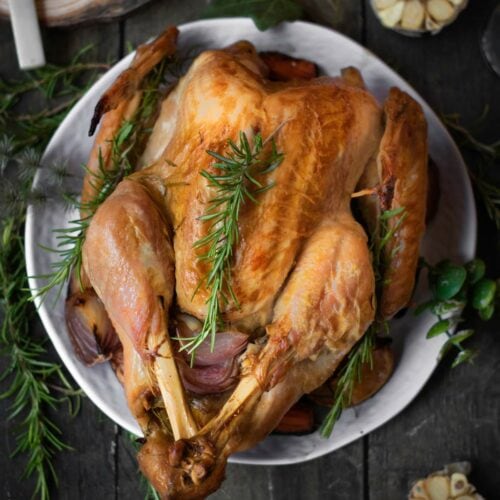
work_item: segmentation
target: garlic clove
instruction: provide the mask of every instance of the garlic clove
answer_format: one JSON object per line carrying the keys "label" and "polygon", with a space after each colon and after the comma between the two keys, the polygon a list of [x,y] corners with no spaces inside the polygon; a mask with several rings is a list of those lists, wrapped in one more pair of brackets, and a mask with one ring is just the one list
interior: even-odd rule
{"label": "garlic clove", "polygon": [[396,4],[398,0],[374,0],[374,5],[377,10],[382,10],[391,7],[395,4]]}
{"label": "garlic clove", "polygon": [[410,500],[430,500],[430,498],[427,494],[425,490],[424,484],[425,480],[419,480],[418,482],[414,484],[410,492],[409,499]]}
{"label": "garlic clove", "polygon": [[453,473],[451,476],[451,480],[450,491],[452,496],[454,497],[458,495],[462,495],[470,492],[470,486],[468,482],[467,478],[464,474],[458,473]]}
{"label": "garlic clove", "polygon": [[379,17],[383,24],[387,27],[395,27],[399,22],[401,20],[405,4],[405,1],[400,0],[391,7],[387,8],[383,10],[379,11]]}
{"label": "garlic clove", "polygon": [[408,0],[405,5],[402,16],[401,24],[402,28],[412,30],[416,30],[422,27],[424,21],[425,15],[425,10],[420,0]]}
{"label": "garlic clove", "polygon": [[455,15],[455,10],[453,6],[446,0],[429,0],[427,3],[427,9],[431,17],[435,20],[439,22],[443,23],[451,19]]}
{"label": "garlic clove", "polygon": [[425,22],[425,28],[429,31],[433,32],[441,29],[443,27],[435,21],[427,14],[426,13]]}
{"label": "garlic clove", "polygon": [[428,494],[430,500],[448,500],[450,491],[449,486],[449,478],[444,476],[433,476],[425,479],[425,487]]}
{"label": "garlic clove", "polygon": [[464,4],[465,0],[449,0],[449,2],[450,2],[455,6],[462,6],[460,5]]}
{"label": "garlic clove", "polygon": [[475,495],[474,496],[470,495],[465,495],[458,497],[454,497],[454,500],[477,500],[480,498]]}

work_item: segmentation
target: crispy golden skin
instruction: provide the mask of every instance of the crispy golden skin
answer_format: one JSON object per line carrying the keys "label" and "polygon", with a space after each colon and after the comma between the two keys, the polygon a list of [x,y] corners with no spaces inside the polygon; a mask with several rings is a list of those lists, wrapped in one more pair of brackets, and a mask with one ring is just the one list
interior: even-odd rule
{"label": "crispy golden skin", "polygon": [[[365,88],[361,76],[353,68],[337,79],[322,77],[308,81],[270,82],[267,68],[250,43],[243,41],[224,50],[203,52],[165,100],[145,151],[139,163],[143,168],[123,181],[96,213],[89,228],[83,251],[85,271],[107,310],[125,348],[125,384],[130,407],[146,433],[147,441],[138,457],[143,470],[165,498],[202,498],[216,489],[222,480],[227,457],[235,451],[247,448],[267,436],[294,402],[326,381],[373,320],[375,312],[375,282],[367,236],[350,212],[351,196],[357,186],[373,188],[389,177],[395,182],[389,208],[404,205],[410,213],[388,250],[392,268],[397,270],[382,294],[382,307],[389,316],[408,299],[407,289],[413,282],[420,238],[424,230],[426,140],[424,120],[419,107],[408,95],[393,90],[383,111]],[[275,138],[278,150],[284,153],[284,162],[265,178],[276,185],[259,196],[259,204],[245,203],[239,218],[240,242],[235,246],[230,281],[240,305],[226,303],[223,318],[232,326],[248,333],[266,330],[266,345],[251,343],[242,358],[240,382],[215,417],[207,423],[194,419],[177,371],[168,330],[168,316],[171,305],[198,318],[205,318],[209,291],[204,286],[194,293],[207,270],[206,263],[200,262],[193,244],[208,233],[209,225],[200,219],[214,193],[200,174],[201,170],[215,171],[207,149],[224,154],[228,137],[236,141],[240,132]],[[147,381],[154,396],[162,396],[172,429],[164,430],[154,418],[148,420]]]}

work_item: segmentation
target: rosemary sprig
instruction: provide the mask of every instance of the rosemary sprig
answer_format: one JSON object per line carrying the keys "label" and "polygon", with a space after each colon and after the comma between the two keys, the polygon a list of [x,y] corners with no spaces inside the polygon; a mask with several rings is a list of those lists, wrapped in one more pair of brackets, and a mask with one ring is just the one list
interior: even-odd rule
{"label": "rosemary sprig", "polygon": [[[29,328],[34,309],[31,303],[25,266],[23,230],[27,205],[34,200],[31,185],[33,176],[38,166],[39,155],[34,150],[27,150],[15,156],[16,145],[4,136],[1,142],[15,160],[7,160],[0,174],[3,207],[0,225],[0,283],[2,323],[0,334],[0,353],[9,359],[7,367],[1,376],[0,381],[9,384],[0,395],[0,399],[11,399],[9,418],[17,426],[16,445],[13,454],[27,454],[27,463],[22,477],[35,476],[35,487],[34,494],[45,500],[49,498],[49,482],[58,482],[52,463],[53,455],[69,447],[61,440],[60,430],[47,414],[48,408],[55,409],[66,401],[70,406],[70,413],[76,412],[79,405],[79,392],[73,389],[59,364],[46,361],[45,339],[34,337]],[[72,397],[77,405],[71,409]]]}
{"label": "rosemary sprig", "polygon": [[352,349],[347,358],[347,362],[342,369],[334,393],[334,401],[332,406],[322,423],[320,430],[322,437],[328,438],[332,433],[335,424],[339,419],[344,409],[350,405],[355,384],[360,382],[364,365],[373,363],[372,355],[375,344],[375,340],[378,328],[375,322],[369,328],[359,343]]}
{"label": "rosemary sprig", "polygon": [[[467,162],[467,168],[471,179],[478,195],[481,199],[491,220],[495,223],[496,227],[500,230],[500,189],[494,178],[492,167],[498,166],[500,162],[500,139],[491,143],[485,143],[476,138],[475,135],[462,125],[457,114],[443,116],[443,120],[445,124],[459,141],[459,145],[473,154],[474,160],[474,166],[469,162]],[[480,121],[485,117],[483,116]]]}
{"label": "rosemary sprig", "polygon": [[[109,64],[90,62],[84,62],[84,57],[92,47],[88,46],[77,53],[68,66],[47,65],[39,69],[24,74],[22,80],[5,80],[0,78],[0,135],[8,133],[15,138],[16,146],[22,146],[45,147],[53,133],[69,110],[95,80],[97,73],[109,68]],[[36,94],[40,109],[34,112],[21,114],[16,111],[18,104],[31,94]]]}
{"label": "rosemary sprig", "polygon": [[59,258],[52,266],[52,272],[46,275],[38,276],[48,282],[37,290],[37,296],[44,297],[51,288],[57,287],[59,295],[73,271],[81,284],[82,253],[86,232],[97,209],[108,197],[114,190],[120,181],[134,171],[138,159],[145,145],[147,138],[151,132],[152,120],[155,116],[161,93],[160,84],[163,79],[168,60],[164,59],[148,76],[145,81],[141,101],[137,110],[131,118],[123,121],[118,131],[111,141],[111,155],[109,165],[105,165],[103,158],[99,155],[99,164],[97,172],[91,172],[92,178],[91,184],[95,192],[94,198],[84,203],[73,199],[72,203],[84,216],[69,222],[69,228],[54,229],[58,242],[55,249],[46,248],[46,250],[57,253]]}
{"label": "rosemary sprig", "polygon": [[[206,151],[217,161],[213,164],[216,174],[203,170],[201,174],[215,191],[215,195],[209,202],[205,214],[199,218],[209,224],[208,234],[194,244],[194,248],[201,250],[198,256],[199,260],[208,264],[210,269],[198,285],[193,296],[197,293],[201,286],[205,285],[211,292],[207,301],[207,312],[202,329],[197,335],[189,339],[182,339],[184,343],[182,348],[192,354],[206,338],[210,337],[212,350],[214,348],[216,331],[223,325],[222,314],[223,304],[227,304],[231,300],[238,306],[238,302],[230,282],[230,273],[234,248],[239,240],[239,217],[242,206],[247,202],[258,203],[257,196],[273,187],[274,183],[266,183],[259,179],[277,168],[284,159],[283,153],[278,152],[272,135],[264,141],[259,132],[254,136],[252,146],[245,132],[240,132],[238,145],[229,138],[227,145],[229,150],[226,157],[214,151]],[[269,155],[264,155],[265,145],[271,142],[271,151]]]}
{"label": "rosemary sprig", "polygon": [[[335,424],[341,416],[343,410],[350,405],[355,385],[360,382],[363,368],[366,364],[373,365],[373,360],[372,356],[376,338],[378,334],[387,332],[388,327],[387,322],[380,318],[377,309],[375,319],[356,346],[349,353],[345,365],[341,368],[333,397],[334,401],[330,410],[324,419],[320,428],[320,434],[325,438],[330,437]],[[408,214],[403,206],[395,209],[383,211],[379,218],[379,225],[378,229],[371,239],[371,244],[377,296],[380,297],[381,290],[384,284],[384,275],[385,265],[383,257],[383,252]]]}

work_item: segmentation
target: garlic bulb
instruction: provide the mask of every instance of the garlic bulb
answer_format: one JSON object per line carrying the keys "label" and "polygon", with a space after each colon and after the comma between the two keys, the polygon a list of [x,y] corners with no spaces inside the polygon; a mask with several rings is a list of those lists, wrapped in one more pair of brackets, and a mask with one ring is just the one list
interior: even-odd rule
{"label": "garlic bulb", "polygon": [[468,0],[372,0],[372,6],[375,12],[384,26],[395,30],[404,34],[413,35],[418,35],[426,32],[437,33],[445,26],[454,21],[460,12],[466,7]]}
{"label": "garlic bulb", "polygon": [[466,476],[470,471],[470,464],[466,462],[462,462],[448,465],[442,471],[438,471],[432,474],[425,479],[418,480],[413,486],[409,495],[409,500],[485,500],[482,496],[477,493],[473,485],[469,483]]}

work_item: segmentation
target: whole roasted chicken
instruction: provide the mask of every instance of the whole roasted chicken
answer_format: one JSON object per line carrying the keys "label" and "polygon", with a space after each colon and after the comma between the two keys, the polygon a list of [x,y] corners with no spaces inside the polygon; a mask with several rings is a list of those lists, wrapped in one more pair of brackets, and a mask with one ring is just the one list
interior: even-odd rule
{"label": "whole roasted chicken", "polygon": [[[420,106],[408,95],[393,87],[383,107],[369,94],[357,69],[347,68],[337,77],[316,77],[300,72],[306,62],[281,59],[258,54],[252,44],[242,41],[226,48],[202,52],[176,84],[165,90],[131,170],[94,212],[90,202],[102,194],[106,171],[112,168],[117,136],[145,98],[144,80],[161,61],[174,55],[178,31],[172,27],[150,44],[140,48],[130,68],[122,74],[100,100],[91,127],[93,131],[104,115],[90,159],[82,195],[82,213],[93,215],[85,236],[81,281],[84,292],[74,285],[68,301],[70,308],[82,305],[82,294],[92,295],[94,307],[99,309],[93,330],[104,329],[124,351],[120,372],[130,408],[146,436],[138,457],[140,467],[164,498],[202,498],[219,488],[229,454],[251,447],[267,436],[297,399],[323,385],[377,317],[390,318],[409,301],[414,283],[420,241],[424,231],[427,180],[427,126]],[[232,209],[221,193],[221,161],[235,162],[230,150],[260,152],[252,181],[240,177],[227,189],[244,189],[248,193],[233,216],[233,242],[221,228],[228,220],[209,216]],[[383,223],[394,229],[381,254],[383,276],[375,277],[371,242],[381,237],[381,214],[403,208],[405,217]],[[216,264],[207,256],[214,231],[221,237],[215,241],[229,252],[217,296],[208,277]],[[193,346],[214,308],[220,315],[212,325],[217,330]]]}

